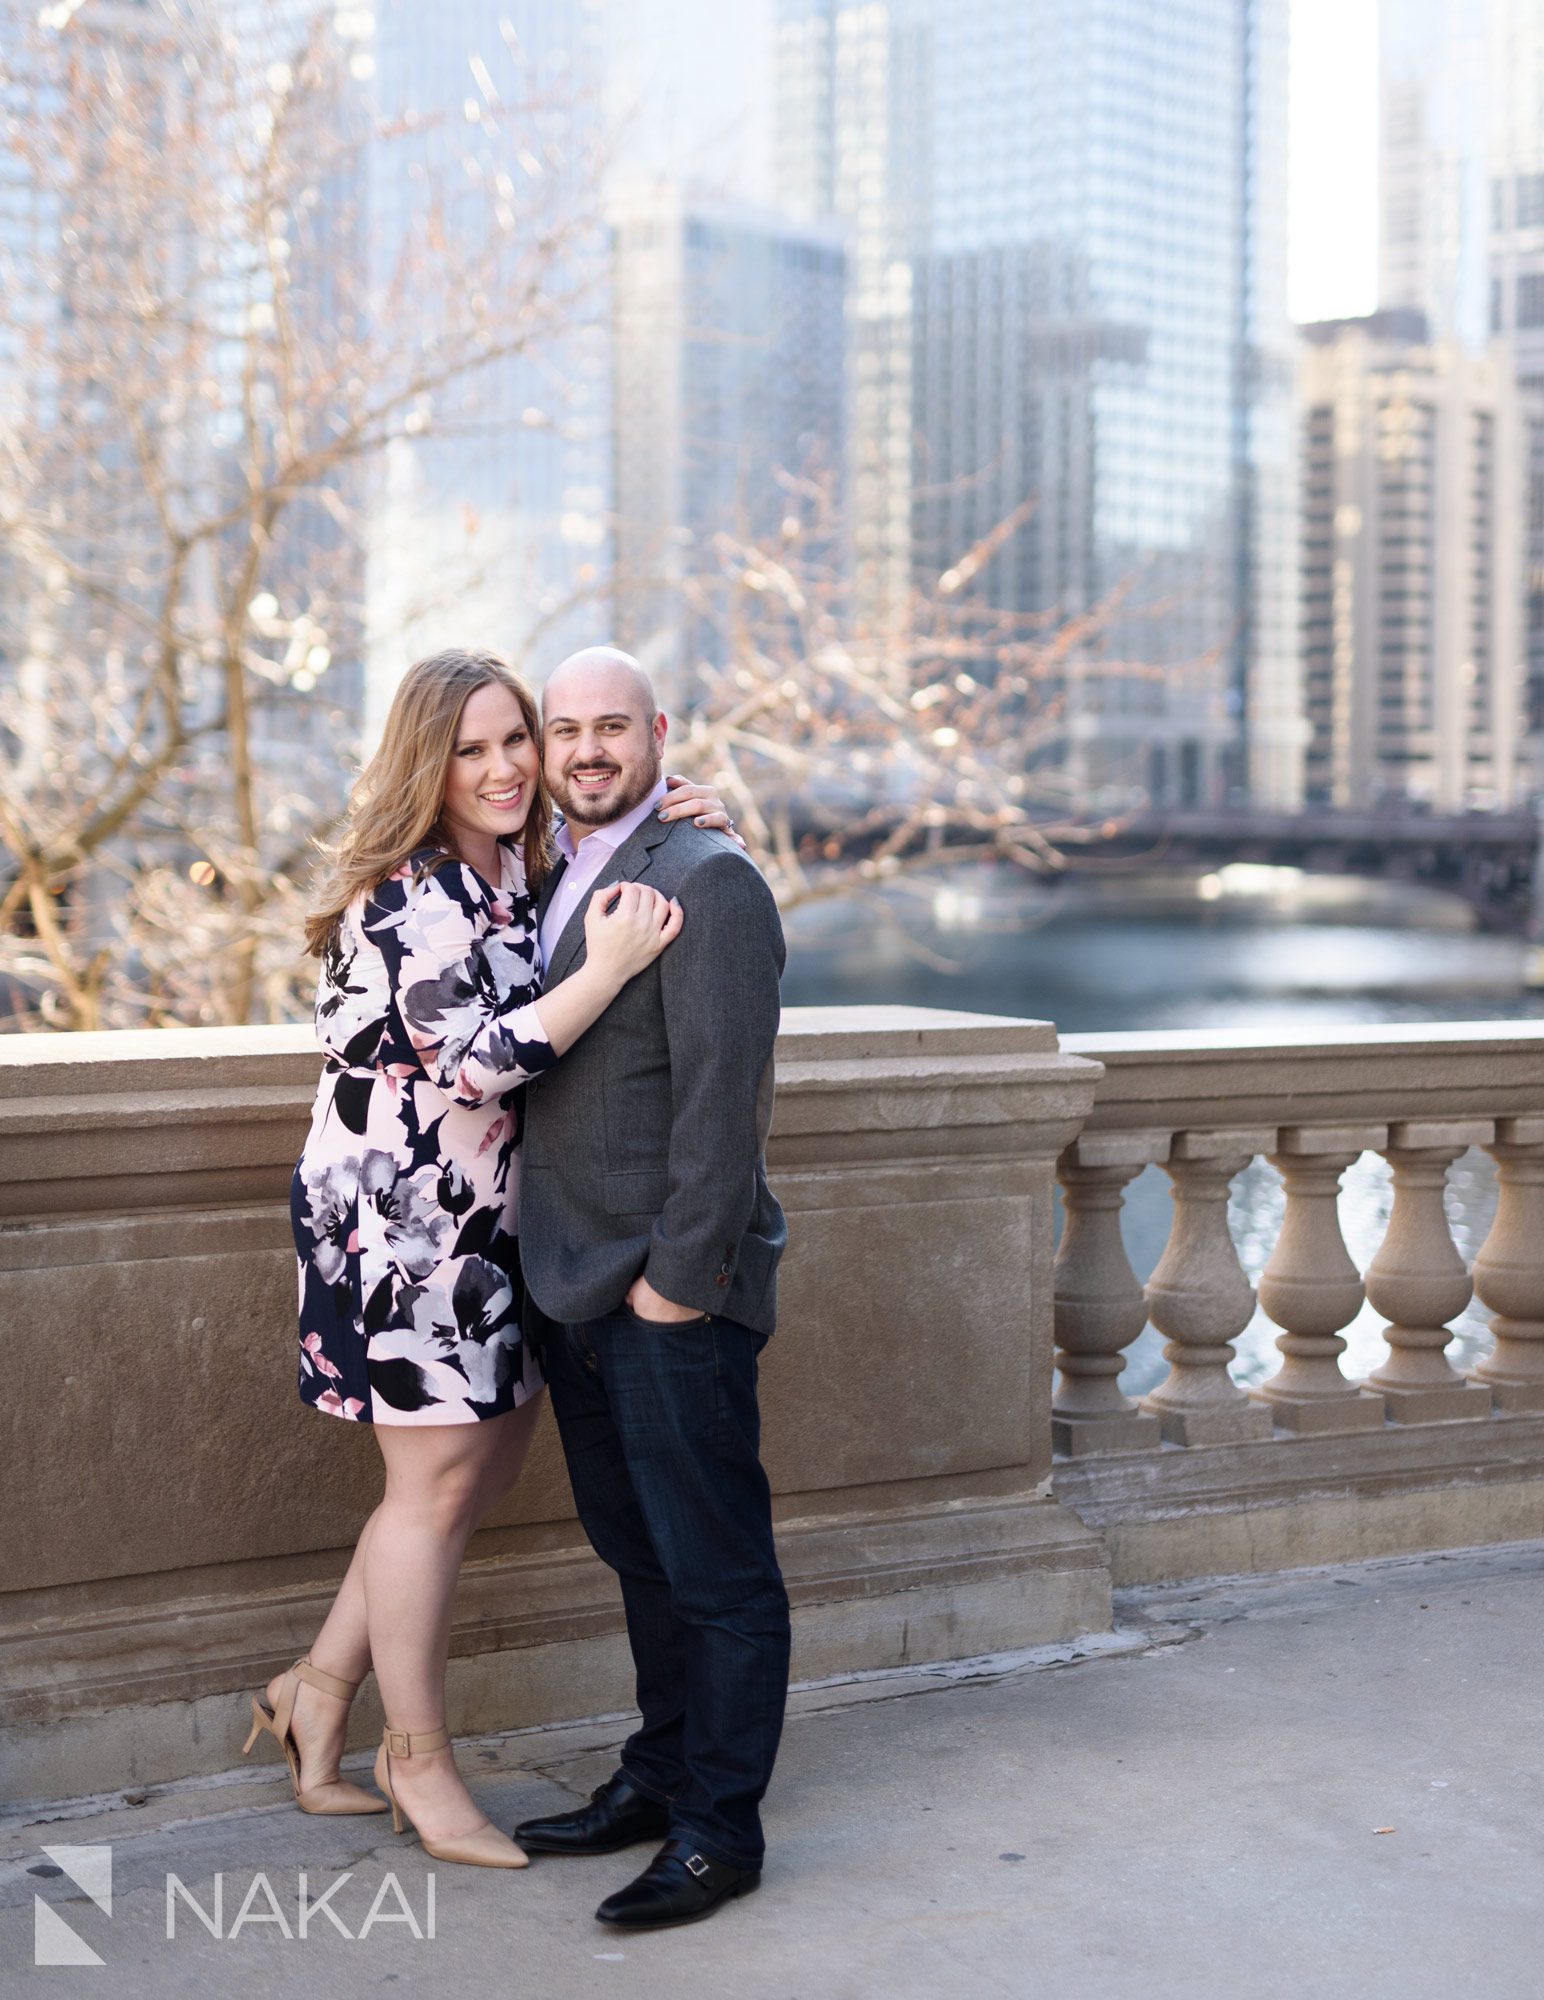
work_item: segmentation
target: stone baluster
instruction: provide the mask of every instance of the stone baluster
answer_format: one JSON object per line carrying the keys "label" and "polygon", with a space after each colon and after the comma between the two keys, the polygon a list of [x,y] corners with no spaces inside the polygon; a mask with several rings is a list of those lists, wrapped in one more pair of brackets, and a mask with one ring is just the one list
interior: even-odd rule
{"label": "stone baluster", "polygon": [[1493,1225],[1474,1265],[1475,1292],[1492,1312],[1493,1352],[1470,1372],[1469,1381],[1490,1392],[1496,1409],[1509,1412],[1544,1411],[1544,1117],[1532,1116],[1498,1120],[1494,1143],[1487,1148],[1498,1167],[1498,1203]]}
{"label": "stone baluster", "polygon": [[1381,1393],[1388,1419],[1401,1423],[1484,1417],[1491,1409],[1490,1389],[1464,1382],[1443,1353],[1452,1336],[1448,1323],[1466,1306],[1473,1292],[1469,1274],[1451,1236],[1443,1199],[1447,1174],[1454,1161],[1471,1145],[1491,1142],[1492,1121],[1418,1121],[1392,1124],[1384,1151],[1394,1175],[1394,1201],[1385,1238],[1365,1277],[1368,1300],[1390,1321],[1383,1331],[1390,1350],[1387,1360],[1367,1378],[1367,1388]]}
{"label": "stone baluster", "polygon": [[1166,1159],[1170,1142],[1168,1133],[1132,1132],[1084,1135],[1063,1153],[1057,1167],[1064,1198],[1063,1230],[1055,1264],[1055,1333],[1059,1376],[1052,1412],[1053,1449],[1066,1455],[1156,1449],[1161,1442],[1159,1423],[1119,1389],[1124,1350],[1140,1335],[1148,1319],[1144,1293],[1127,1257],[1120,1228],[1125,1188],[1149,1163]]}
{"label": "stone baluster", "polygon": [[1363,1151],[1387,1144],[1387,1126],[1329,1128],[1285,1127],[1270,1161],[1282,1173],[1287,1201],[1283,1227],[1257,1288],[1261,1308],[1284,1330],[1275,1343],[1284,1360],[1276,1373],[1250,1393],[1270,1409],[1277,1425],[1301,1435],[1378,1428],[1384,1423],[1381,1400],[1344,1376],[1339,1363],[1347,1345],[1340,1332],[1353,1321],[1363,1301],[1362,1279],[1346,1248],[1339,1223],[1338,1204],[1341,1176]]}
{"label": "stone baluster", "polygon": [[1272,1416],[1232,1381],[1228,1371],[1235,1352],[1232,1343],[1253,1316],[1253,1293],[1237,1257],[1228,1227],[1227,1206],[1231,1182],[1255,1155],[1273,1148],[1277,1132],[1269,1131],[1188,1131],[1175,1134],[1166,1168],[1173,1184],[1174,1216],[1168,1243],[1145,1292],[1151,1319],[1165,1335],[1170,1374],[1141,1404],[1159,1419],[1164,1439],[1187,1446],[1269,1438]]}

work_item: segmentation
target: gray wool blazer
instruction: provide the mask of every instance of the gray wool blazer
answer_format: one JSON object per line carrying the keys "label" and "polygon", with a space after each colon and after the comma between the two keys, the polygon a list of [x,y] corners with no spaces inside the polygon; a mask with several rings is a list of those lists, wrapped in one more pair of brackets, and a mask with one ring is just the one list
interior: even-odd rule
{"label": "gray wool blazer", "polygon": [[[578,1322],[617,1310],[638,1274],[675,1303],[728,1318],[766,1335],[775,1329],[777,1266],[787,1240],[784,1215],[767,1182],[764,1156],[773,1103],[773,1057],[785,945],[774,897],[754,863],[722,837],[681,820],[665,824],[652,817],[623,844],[596,882],[596,891],[622,880],[641,880],[682,903],[682,933],[555,1065],[527,1085],[521,1189],[521,1257],[526,1286],[539,1309],[555,1321]],[[550,990],[584,962],[583,905],[558,939],[544,983]],[[562,876],[559,869],[544,887],[543,910]]]}

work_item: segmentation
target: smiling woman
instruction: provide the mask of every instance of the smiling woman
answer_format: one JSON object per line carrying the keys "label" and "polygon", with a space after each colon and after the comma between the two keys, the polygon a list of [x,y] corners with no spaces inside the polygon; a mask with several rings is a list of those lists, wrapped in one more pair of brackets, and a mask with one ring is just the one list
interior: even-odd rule
{"label": "smiling woman", "polygon": [[477,689],[465,702],[446,774],[441,818],[444,829],[459,849],[490,880],[497,874],[497,842],[503,836],[519,830],[525,823],[530,803],[540,784],[540,753],[534,728],[516,692],[496,680]]}
{"label": "smiling woman", "polygon": [[503,836],[518,837],[525,884],[535,892],[550,865],[551,802],[534,769],[518,805],[497,810],[476,798],[477,791],[520,776],[513,760],[496,773],[487,758],[519,729],[533,746],[540,735],[535,696],[498,656],[490,652],[452,650],[416,662],[398,686],[380,745],[353,788],[340,838],[305,928],[308,949],[322,957],[354,898],[382,883],[420,847],[431,847],[430,866],[457,852],[448,820],[460,811],[478,851],[462,858],[492,864],[494,843]]}

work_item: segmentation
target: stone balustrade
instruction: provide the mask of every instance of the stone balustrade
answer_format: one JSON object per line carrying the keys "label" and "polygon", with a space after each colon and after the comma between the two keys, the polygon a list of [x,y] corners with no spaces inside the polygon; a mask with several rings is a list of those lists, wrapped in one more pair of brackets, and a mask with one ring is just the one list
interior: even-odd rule
{"label": "stone balustrade", "polygon": [[[320,1065],[308,1028],[0,1038],[0,1368],[6,1385],[5,1524],[0,1557],[0,1795],[45,1799],[235,1764],[244,1725],[242,1696],[307,1646],[380,1486],[379,1458],[368,1430],[304,1409],[296,1394],[295,1279],[287,1196]],[[765,1449],[795,1620],[796,1672],[817,1677],[1063,1639],[1110,1623],[1109,1577],[1099,1538],[1051,1493],[1050,1390],[1054,1161],[1089,1112],[1098,1065],[1060,1053],[1050,1025],[874,1008],[790,1011],[783,1024],[769,1170],[791,1221],[778,1336],[762,1359]],[[451,1723],[462,1732],[621,1710],[632,1698],[618,1593],[579,1530],[551,1424],[544,1424],[518,1492],[473,1539],[452,1640]],[[356,1742],[380,1728],[371,1683],[357,1707]]]}
{"label": "stone balustrade", "polygon": [[[1532,1537],[1544,1526],[1544,1030],[1513,1024],[1292,1035],[1058,1037],[1048,1024],[896,1009],[789,1010],[768,1164],[791,1221],[779,1334],[762,1360],[766,1453],[795,1619],[795,1673],[823,1676],[1056,1642],[1110,1624],[1112,1585]],[[294,1391],[294,1281],[286,1198],[318,1067],[308,1031],[288,1028],[0,1039],[0,1357],[6,1383],[5,1534],[0,1549],[0,1789],[35,1800],[229,1766],[244,1728],[241,1694],[305,1648],[379,1487],[369,1431],[303,1410]],[[466,1732],[625,1708],[630,1682],[617,1592],[580,1533],[549,1425],[517,1493],[474,1537],[452,1637],[451,1724]],[[1228,1227],[1229,1188],[1261,1156],[1281,1173],[1286,1215],[1258,1282],[1258,1304],[1280,1330],[1275,1372],[1246,1386],[1230,1365],[1257,1302]],[[1342,1175],[1369,1148],[1391,1162],[1395,1197],[1384,1243],[1359,1272],[1337,1219]],[[1444,1178],[1472,1145],[1497,1163],[1496,1221],[1470,1272],[1447,1227]],[[1128,1188],[1152,1165],[1173,1189],[1173,1229],[1145,1288],[1122,1241]],[[1366,1298],[1386,1324],[1386,1356],[1360,1381],[1347,1372],[1345,1334]],[[1143,1396],[1122,1391],[1126,1354],[1150,1321],[1166,1339],[1167,1376]],[[1461,1373],[1446,1350],[1472,1289],[1491,1316],[1491,1349]],[[368,1695],[357,1705],[356,1742],[380,1726]],[[1053,1249],[1057,1177],[1065,1229]]]}
{"label": "stone balustrade", "polygon": [[[1205,1512],[1178,1459],[1203,1483],[1220,1475],[1215,1456],[1202,1471],[1194,1447],[1251,1447],[1228,1461],[1257,1498],[1336,1486],[1345,1505],[1355,1505],[1357,1479],[1398,1463],[1398,1430],[1422,1431],[1405,1462],[1431,1451],[1431,1426],[1465,1426],[1448,1437],[1444,1466],[1467,1455],[1465,1485],[1533,1450],[1544,1419],[1544,1027],[1504,1023],[1219,1036],[1199,1032],[1064,1037],[1062,1048],[1100,1061],[1104,1071],[1090,1118],[1058,1162],[1066,1219],[1056,1265],[1054,1444],[1067,1463],[1056,1487],[1087,1518],[1113,1528],[1117,1500],[1143,1493],[1147,1507]],[[1228,1226],[1229,1189],[1257,1156],[1267,1158],[1283,1179],[1284,1220],[1255,1290],[1244,1272]],[[1383,1242],[1362,1273],[1347,1252],[1337,1208],[1343,1174],[1368,1150],[1389,1162],[1394,1196]],[[1443,1197],[1452,1165],[1472,1146],[1495,1160],[1500,1193],[1493,1226],[1470,1272],[1453,1238]],[[1173,1219],[1165,1249],[1145,1288],[1136,1278],[1121,1235],[1125,1189],[1147,1165],[1161,1166],[1173,1189]],[[1229,1367],[1257,1301],[1279,1332],[1280,1365],[1266,1380],[1244,1387]],[[1476,1293],[1492,1313],[1493,1351],[1462,1376],[1447,1357],[1455,1320]],[[1167,1376],[1143,1396],[1122,1393],[1124,1354],[1150,1321],[1166,1338]],[[1340,1360],[1365,1296],[1382,1320],[1386,1357],[1361,1380],[1348,1378]],[[1170,1528],[1125,1536],[1139,1566],[1189,1561],[1152,1553],[1182,1539]],[[1544,1523],[1534,1490],[1505,1497],[1518,1533],[1536,1533]],[[1300,1553],[1311,1507],[1286,1524]],[[1473,1505],[1455,1513],[1479,1523]]]}

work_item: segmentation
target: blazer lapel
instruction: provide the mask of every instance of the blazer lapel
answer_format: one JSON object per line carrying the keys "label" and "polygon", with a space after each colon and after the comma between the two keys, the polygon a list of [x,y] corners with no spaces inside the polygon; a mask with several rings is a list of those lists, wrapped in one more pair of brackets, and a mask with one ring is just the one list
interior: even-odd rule
{"label": "blazer lapel", "polygon": [[539,926],[549,907],[558,887],[567,871],[569,864],[566,856],[559,855],[555,864],[544,880],[537,899],[537,921]]}
{"label": "blazer lapel", "polygon": [[546,973],[545,984],[549,989],[583,962],[585,947],[584,920],[590,899],[598,892],[618,882],[643,879],[652,864],[653,851],[668,837],[670,826],[652,814],[615,852],[596,880],[589,893],[574,911],[557,942]]}

